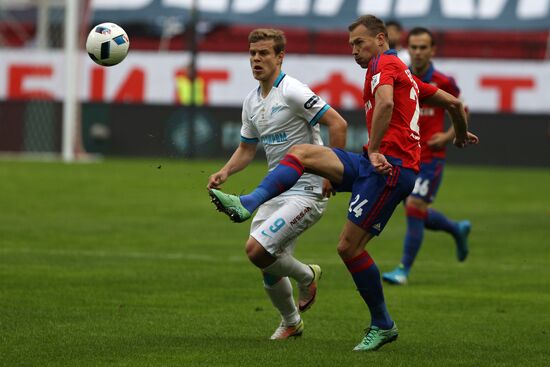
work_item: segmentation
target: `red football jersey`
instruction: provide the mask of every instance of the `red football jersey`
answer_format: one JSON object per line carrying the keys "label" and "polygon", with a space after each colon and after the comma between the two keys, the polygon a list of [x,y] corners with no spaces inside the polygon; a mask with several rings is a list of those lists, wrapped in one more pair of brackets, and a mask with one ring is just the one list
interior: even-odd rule
{"label": "red football jersey", "polygon": [[[381,142],[380,153],[402,160],[402,167],[414,169],[418,173],[420,158],[420,140],[418,122],[420,112],[419,101],[432,95],[436,92],[437,88],[425,83],[414,77],[408,68],[397,56],[395,50],[389,50],[373,58],[369,63],[365,78],[364,93],[363,97],[366,111],[367,128],[370,136],[373,113],[375,106],[375,94],[378,87],[382,85],[393,85],[393,97],[394,107],[388,128]],[[368,143],[363,149],[368,150]]]}
{"label": "red football jersey", "polygon": [[[435,151],[430,148],[427,143],[430,138],[436,133],[445,131],[445,109],[440,107],[435,107],[427,105],[423,105],[420,112],[419,124],[420,130],[421,158],[421,162],[429,162],[434,158],[440,158],[444,159],[446,154],[445,149]],[[419,77],[423,82],[428,83],[451,94],[456,97],[459,97],[460,91],[454,79],[434,69],[431,63],[429,68],[423,76]]]}

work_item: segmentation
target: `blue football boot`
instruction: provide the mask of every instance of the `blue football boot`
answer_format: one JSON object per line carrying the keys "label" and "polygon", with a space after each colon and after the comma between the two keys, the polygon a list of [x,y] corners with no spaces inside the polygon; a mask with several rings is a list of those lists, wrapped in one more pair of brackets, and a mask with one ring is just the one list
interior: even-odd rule
{"label": "blue football boot", "polygon": [[405,269],[405,268],[401,263],[400,265],[390,272],[383,273],[382,277],[384,281],[385,281],[391,284],[398,285],[406,285],[408,280],[408,275],[409,271]]}
{"label": "blue football boot", "polygon": [[459,235],[455,238],[456,244],[456,251],[457,261],[461,262],[465,261],[467,257],[469,252],[468,243],[468,237],[471,230],[471,222],[467,220],[464,220],[457,223]]}

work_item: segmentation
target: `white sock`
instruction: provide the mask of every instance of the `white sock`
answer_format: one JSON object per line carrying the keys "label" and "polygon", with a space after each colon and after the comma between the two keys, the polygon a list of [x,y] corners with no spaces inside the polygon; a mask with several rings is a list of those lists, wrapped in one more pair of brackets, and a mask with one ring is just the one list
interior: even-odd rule
{"label": "white sock", "polygon": [[300,320],[300,316],[294,301],[291,282],[288,277],[283,277],[278,282],[273,285],[268,285],[264,283],[264,287],[272,303],[279,312],[285,325],[296,325]]}
{"label": "white sock", "polygon": [[313,280],[313,273],[310,267],[300,262],[291,255],[284,255],[276,259],[274,263],[267,267],[261,270],[264,272],[280,277],[290,277],[295,280],[301,285],[310,284]]}

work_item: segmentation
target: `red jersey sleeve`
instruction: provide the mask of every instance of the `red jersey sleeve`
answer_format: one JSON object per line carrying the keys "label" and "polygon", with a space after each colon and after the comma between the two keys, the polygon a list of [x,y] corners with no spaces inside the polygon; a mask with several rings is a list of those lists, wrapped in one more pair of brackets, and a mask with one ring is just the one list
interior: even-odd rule
{"label": "red jersey sleeve", "polygon": [[373,96],[375,95],[378,87],[382,85],[389,85],[394,86],[394,83],[398,76],[400,71],[398,67],[394,63],[386,61],[387,59],[382,58],[379,63],[376,67],[377,69],[373,75],[371,83],[371,91]]}
{"label": "red jersey sleeve", "polygon": [[425,83],[417,77],[418,76],[413,75],[414,79],[417,84],[419,91],[419,98],[421,102],[425,99],[429,98],[437,92],[438,88],[430,84],[426,83]]}

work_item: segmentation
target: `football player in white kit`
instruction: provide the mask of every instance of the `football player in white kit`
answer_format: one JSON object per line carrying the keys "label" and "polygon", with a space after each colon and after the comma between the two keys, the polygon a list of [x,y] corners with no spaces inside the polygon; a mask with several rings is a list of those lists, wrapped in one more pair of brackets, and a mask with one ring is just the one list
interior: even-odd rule
{"label": "football player in white kit", "polygon": [[[345,146],[347,123],[339,114],[305,85],[281,71],[286,41],[282,31],[274,29],[255,29],[249,35],[249,55],[253,77],[259,81],[259,87],[250,92],[243,103],[242,116],[241,141],[238,147],[223,168],[209,177],[207,189],[217,189],[233,174],[242,170],[251,163],[255,155],[257,145],[260,141],[265,149],[269,170],[273,169],[286,154],[291,146],[305,143],[322,145],[319,123],[328,126],[330,146],[341,148]],[[246,252],[251,262],[262,270],[265,289],[273,304],[281,315],[281,322],[270,339],[284,339],[301,335],[305,326],[299,314],[310,308],[315,301],[321,269],[317,264],[306,265],[294,258],[293,254],[297,237],[319,220],[327,204],[327,197],[334,193],[329,181],[313,174],[304,174],[292,189],[260,206],[251,224],[250,236],[246,244]],[[299,291],[298,305],[294,301],[290,277],[296,281]]]}

